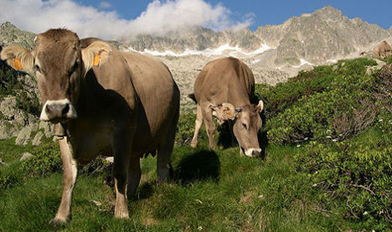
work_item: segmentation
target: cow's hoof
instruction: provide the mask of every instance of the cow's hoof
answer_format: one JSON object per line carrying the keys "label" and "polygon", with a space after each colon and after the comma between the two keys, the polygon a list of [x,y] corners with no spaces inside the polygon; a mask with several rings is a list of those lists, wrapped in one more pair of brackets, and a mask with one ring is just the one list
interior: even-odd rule
{"label": "cow's hoof", "polygon": [[128,213],[116,213],[115,216],[115,218],[122,219],[129,219],[129,217]]}
{"label": "cow's hoof", "polygon": [[65,219],[56,218],[52,219],[49,223],[51,225],[59,225],[67,223],[67,220]]}

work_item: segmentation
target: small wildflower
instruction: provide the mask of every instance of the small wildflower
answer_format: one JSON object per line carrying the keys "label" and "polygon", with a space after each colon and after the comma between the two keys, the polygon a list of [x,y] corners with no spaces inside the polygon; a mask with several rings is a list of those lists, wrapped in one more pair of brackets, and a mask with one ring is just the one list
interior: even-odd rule
{"label": "small wildflower", "polygon": [[202,226],[200,226],[197,228],[199,231],[203,230]]}
{"label": "small wildflower", "polygon": [[339,140],[337,139],[332,139],[333,142],[337,142]]}
{"label": "small wildflower", "polygon": [[298,143],[297,148],[301,147],[300,143],[299,145]]}
{"label": "small wildflower", "polygon": [[368,215],[368,212],[366,210],[363,214],[364,216]]}
{"label": "small wildflower", "polygon": [[332,137],[330,136],[326,136],[326,138],[330,139]]}
{"label": "small wildflower", "polygon": [[317,187],[317,184],[313,184],[312,187]]}

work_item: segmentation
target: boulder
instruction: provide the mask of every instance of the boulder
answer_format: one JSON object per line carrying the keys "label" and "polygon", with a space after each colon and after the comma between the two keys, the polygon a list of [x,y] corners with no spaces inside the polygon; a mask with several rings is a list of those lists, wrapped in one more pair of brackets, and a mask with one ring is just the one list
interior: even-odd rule
{"label": "boulder", "polygon": [[39,131],[35,136],[33,140],[32,141],[32,145],[37,146],[41,144],[41,139],[42,139],[44,135],[43,132]]}
{"label": "boulder", "polygon": [[23,161],[31,158],[32,157],[34,156],[30,153],[28,152],[24,152],[26,153],[23,153],[22,158],[21,156],[20,161]]}
{"label": "boulder", "polygon": [[15,144],[18,145],[27,145],[28,143],[31,139],[31,133],[37,130],[38,129],[38,125],[36,124],[30,124],[22,129],[18,134],[17,139],[16,137]]}
{"label": "boulder", "polygon": [[384,58],[388,57],[392,55],[392,48],[388,43],[388,42],[384,40],[378,46],[377,45],[373,51],[373,57],[376,58]]}
{"label": "boulder", "polygon": [[52,124],[48,122],[40,121],[39,124],[39,129],[44,129],[44,133],[45,137],[49,138],[53,136],[53,124]]}
{"label": "boulder", "polygon": [[4,98],[0,105],[0,110],[3,115],[5,120],[9,121],[13,121],[18,125],[23,126],[26,124],[26,120],[27,120],[23,112],[19,109],[18,110],[16,98],[13,96],[9,96]]}

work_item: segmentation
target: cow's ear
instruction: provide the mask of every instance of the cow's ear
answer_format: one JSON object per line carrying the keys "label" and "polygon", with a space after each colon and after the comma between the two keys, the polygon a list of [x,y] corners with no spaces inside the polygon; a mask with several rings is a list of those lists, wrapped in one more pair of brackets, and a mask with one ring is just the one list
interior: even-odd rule
{"label": "cow's ear", "polygon": [[262,112],[264,108],[264,104],[262,100],[259,100],[259,102],[257,106],[256,105],[256,109],[260,114]]}
{"label": "cow's ear", "polygon": [[31,51],[21,46],[9,46],[4,48],[1,52],[1,59],[6,61],[8,65],[9,65],[15,69],[15,70],[27,72],[27,73],[32,74],[34,73],[34,57],[31,53]]}
{"label": "cow's ear", "polygon": [[216,105],[210,105],[211,111],[212,111],[212,115],[218,120],[219,124],[223,124],[226,121],[231,120],[235,120],[238,114],[238,113],[233,105],[229,103],[222,103],[224,104]]}
{"label": "cow's ear", "polygon": [[106,62],[112,50],[112,48],[108,43],[101,41],[96,41],[92,43],[87,47],[88,48],[82,49],[82,57],[86,73],[94,66],[98,67]]}

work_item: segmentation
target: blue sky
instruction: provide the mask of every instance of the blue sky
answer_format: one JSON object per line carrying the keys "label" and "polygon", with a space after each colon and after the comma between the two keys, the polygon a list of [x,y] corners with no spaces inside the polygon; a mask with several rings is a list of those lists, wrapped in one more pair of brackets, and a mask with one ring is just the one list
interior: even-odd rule
{"label": "blue sky", "polygon": [[[342,11],[342,13],[350,18],[359,17],[368,22],[373,24],[377,24],[385,29],[389,29],[392,25],[392,0],[271,0],[267,1],[257,0],[207,0],[206,2],[212,5],[222,4],[232,12],[231,17],[237,21],[242,21],[249,14],[253,14],[254,23],[249,27],[253,30],[256,30],[258,26],[263,26],[267,24],[273,25],[282,23],[289,18],[293,16],[299,16],[304,13],[310,13],[325,6],[329,5]],[[146,10],[148,4],[153,1],[131,0],[113,0],[108,2],[111,6],[104,10],[114,10],[118,12],[120,16],[129,19],[133,19],[139,16],[142,12]],[[103,1],[89,0],[78,0],[82,5],[90,5],[102,9],[98,5]],[[165,0],[160,1],[165,3]]]}
{"label": "blue sky", "polygon": [[311,13],[325,6],[330,5],[340,10],[350,18],[359,17],[372,24],[377,24],[385,29],[391,28],[392,22],[392,0],[287,0],[262,1],[258,0],[232,0],[228,1],[218,0],[163,0],[159,1],[123,0],[6,0],[0,0],[0,24],[8,20],[22,30],[39,33],[51,28],[67,28],[76,32],[82,37],[94,36],[106,39],[124,39],[141,34],[151,34],[162,35],[172,30],[180,30],[192,26],[204,26],[217,31],[232,28],[242,28],[247,27],[254,31],[259,26],[282,24],[286,20],[293,16],[299,16],[304,13]]}

